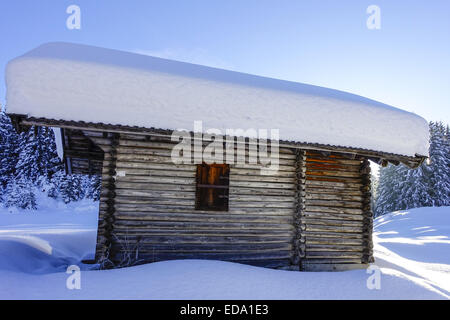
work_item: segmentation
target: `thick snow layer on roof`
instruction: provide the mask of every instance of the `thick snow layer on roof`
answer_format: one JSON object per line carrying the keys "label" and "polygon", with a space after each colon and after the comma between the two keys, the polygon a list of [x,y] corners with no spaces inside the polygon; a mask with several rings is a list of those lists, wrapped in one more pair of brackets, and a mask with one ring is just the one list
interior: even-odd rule
{"label": "thick snow layer on roof", "polygon": [[281,140],[335,145],[344,147],[361,148],[410,156],[428,154],[428,125],[424,119],[416,115],[360,96],[321,87],[263,77],[102,48],[66,43],[49,43],[41,46],[9,62],[6,71],[7,95],[7,112],[59,120],[68,120],[169,129],[184,129],[193,130],[194,121],[203,120],[203,128],[228,129],[279,129]]}

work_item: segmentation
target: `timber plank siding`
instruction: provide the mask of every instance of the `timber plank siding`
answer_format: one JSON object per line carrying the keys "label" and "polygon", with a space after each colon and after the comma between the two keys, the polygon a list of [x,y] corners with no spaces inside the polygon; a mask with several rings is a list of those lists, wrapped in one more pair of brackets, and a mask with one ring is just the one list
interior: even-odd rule
{"label": "timber plank siding", "polygon": [[371,233],[372,227],[372,214],[370,206],[370,169],[368,160],[356,155],[354,160],[349,160],[339,154],[324,155],[318,152],[306,151],[306,162],[305,181],[306,185],[305,206],[303,214],[305,241],[305,256],[301,264],[303,270],[342,270],[373,262]]}
{"label": "timber plank siding", "polygon": [[[172,148],[176,144],[165,138],[157,138],[141,135],[121,134],[112,153],[111,141],[104,138],[92,138],[105,152],[105,159],[102,173],[103,187],[100,202],[100,214],[98,234],[97,260],[107,258],[116,264],[128,254],[138,252],[138,260],[148,262],[175,259],[193,258],[200,259],[217,259],[273,267],[288,267],[292,265],[294,228],[295,190],[296,186],[295,167],[295,153],[291,150],[285,149],[280,157],[282,168],[279,173],[261,176],[260,165],[230,165],[229,180],[229,207],[227,211],[196,210],[196,174],[197,166],[192,164],[173,164],[171,157]],[[114,181],[113,201],[111,197],[111,181]],[[109,217],[112,210],[114,218],[106,222],[104,217]]]}
{"label": "timber plank siding", "polygon": [[174,259],[216,259],[269,267],[302,270],[340,270],[363,266],[372,260],[371,251],[371,215],[367,188],[369,184],[367,169],[367,159],[357,156],[352,160],[336,154],[324,155],[318,152],[286,148],[280,148],[280,170],[266,175],[261,174],[259,164],[230,164],[228,210],[224,211],[196,210],[196,186],[197,166],[193,164],[174,164],[171,159],[171,152],[175,144],[167,137],[157,137],[135,134],[94,134],[84,132],[104,153],[96,259],[100,261],[107,259],[117,266],[125,257],[133,256],[140,263]]}

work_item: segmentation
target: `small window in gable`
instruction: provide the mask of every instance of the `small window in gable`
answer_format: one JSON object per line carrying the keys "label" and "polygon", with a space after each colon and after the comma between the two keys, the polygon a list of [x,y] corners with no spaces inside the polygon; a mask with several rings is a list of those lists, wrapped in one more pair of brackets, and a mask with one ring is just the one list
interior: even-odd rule
{"label": "small window in gable", "polygon": [[228,211],[229,187],[229,165],[225,164],[211,164],[209,165],[204,163],[197,166],[196,185],[196,210],[227,211]]}

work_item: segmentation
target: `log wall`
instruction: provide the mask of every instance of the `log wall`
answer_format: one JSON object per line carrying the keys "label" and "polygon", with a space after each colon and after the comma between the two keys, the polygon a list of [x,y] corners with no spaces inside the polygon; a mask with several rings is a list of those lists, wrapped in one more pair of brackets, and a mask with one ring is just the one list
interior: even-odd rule
{"label": "log wall", "polygon": [[195,185],[196,165],[175,165],[170,158],[173,143],[167,138],[140,135],[85,132],[88,137],[105,152],[102,173],[102,192],[100,204],[96,260],[109,261],[113,267],[126,260],[135,263],[187,258],[224,260],[269,267],[288,267],[304,270],[342,270],[363,266],[372,261],[372,214],[370,208],[370,169],[367,158],[356,156],[350,159],[342,155],[283,148],[280,151],[280,171],[271,175],[260,175],[260,165],[230,165],[229,212],[195,210]]}
{"label": "log wall", "polygon": [[357,156],[352,159],[336,154],[324,155],[320,153],[307,151],[305,161],[306,172],[305,177],[306,194],[305,199],[305,205],[302,217],[304,223],[305,249],[304,258],[301,263],[301,269],[306,270],[337,270],[363,266],[373,260],[371,248],[372,213],[370,207],[370,167],[367,159]]}
{"label": "log wall", "polygon": [[293,250],[295,194],[296,185],[295,156],[293,150],[285,149],[280,157],[280,171],[273,175],[260,175],[260,165],[230,165],[229,212],[195,210],[195,185],[196,165],[174,165],[170,157],[174,144],[167,139],[138,135],[121,134],[116,146],[112,148],[110,139],[100,138],[92,138],[106,151],[103,172],[103,188],[100,207],[97,255],[98,261],[106,257],[116,264],[132,255],[140,262],[148,262],[172,259],[216,259],[270,267],[286,267],[291,265]]}

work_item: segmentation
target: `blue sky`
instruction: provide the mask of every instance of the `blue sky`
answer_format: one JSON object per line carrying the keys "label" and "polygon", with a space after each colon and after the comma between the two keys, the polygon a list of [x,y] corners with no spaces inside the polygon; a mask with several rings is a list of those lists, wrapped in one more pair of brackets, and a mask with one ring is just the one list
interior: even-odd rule
{"label": "blue sky", "polygon": [[[92,0],[0,0],[0,67],[3,74],[6,63],[11,59],[45,42],[54,41],[67,41],[142,53],[277,78],[324,86],[362,95],[418,114],[429,120],[440,120],[450,123],[450,1],[372,0],[312,1],[192,0],[188,1]],[[66,29],[66,7],[76,3],[81,9],[81,30]],[[368,30],[366,8],[373,4],[381,8],[381,30]],[[0,102],[5,105],[5,86],[3,75],[0,84]]]}

